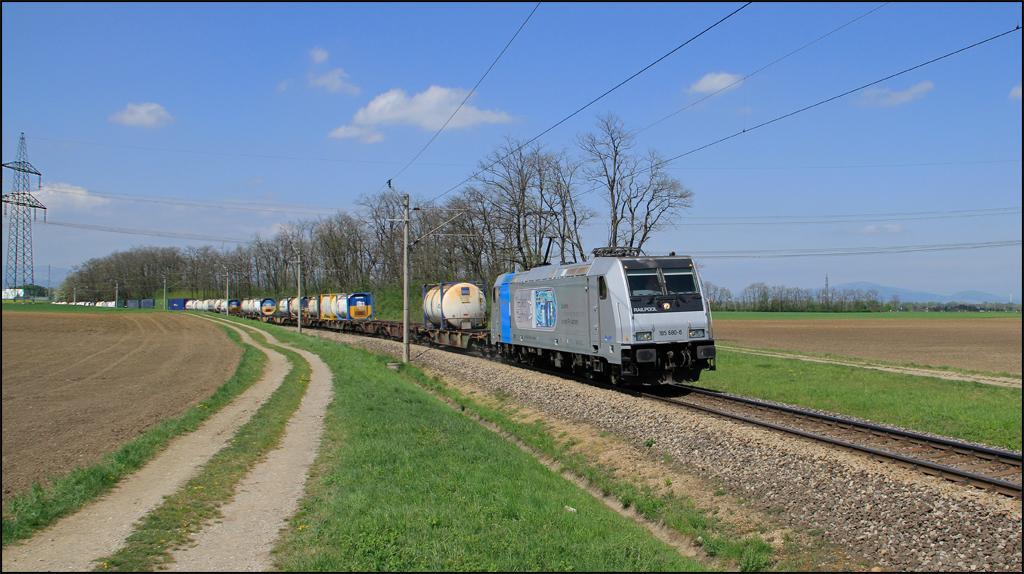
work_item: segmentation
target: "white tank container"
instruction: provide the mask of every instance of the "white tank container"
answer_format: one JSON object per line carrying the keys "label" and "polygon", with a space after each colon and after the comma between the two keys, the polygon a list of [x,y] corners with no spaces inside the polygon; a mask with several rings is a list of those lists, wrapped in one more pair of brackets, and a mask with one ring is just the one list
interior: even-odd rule
{"label": "white tank container", "polygon": [[319,318],[319,313],[320,305],[319,307],[320,298],[319,296],[310,297],[307,301],[307,312],[310,316],[315,318]]}
{"label": "white tank container", "polygon": [[297,298],[290,298],[288,308],[289,316],[299,316],[301,309],[301,299]]}
{"label": "white tank container", "polygon": [[476,285],[470,283],[441,284],[428,290],[424,297],[423,307],[426,318],[435,326],[442,327],[442,322],[446,323],[446,327],[457,329],[471,329],[484,327],[486,320],[486,301],[483,291]]}
{"label": "white tank container", "polygon": [[335,314],[338,320],[349,320],[348,309],[348,294],[337,294],[332,302],[332,310]]}

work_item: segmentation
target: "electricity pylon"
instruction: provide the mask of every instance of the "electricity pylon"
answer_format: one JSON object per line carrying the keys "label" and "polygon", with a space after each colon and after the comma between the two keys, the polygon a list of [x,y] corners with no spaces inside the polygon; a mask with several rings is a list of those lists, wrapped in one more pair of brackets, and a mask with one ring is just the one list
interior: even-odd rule
{"label": "electricity pylon", "polygon": [[24,133],[22,133],[15,162],[3,163],[3,167],[14,171],[13,185],[11,193],[1,196],[5,212],[9,211],[10,223],[5,283],[3,287],[12,289],[34,284],[32,240],[32,217],[39,209],[43,210],[45,220],[45,206],[30,193],[30,173],[38,176],[37,190],[41,185],[41,174],[28,161]]}

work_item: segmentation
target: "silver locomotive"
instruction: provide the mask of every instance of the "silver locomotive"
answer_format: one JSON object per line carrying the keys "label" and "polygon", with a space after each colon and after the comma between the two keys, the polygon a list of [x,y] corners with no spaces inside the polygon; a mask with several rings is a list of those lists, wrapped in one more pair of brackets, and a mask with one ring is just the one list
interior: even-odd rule
{"label": "silver locomotive", "polygon": [[596,258],[581,264],[548,265],[499,277],[494,285],[491,315],[491,342],[505,358],[531,364],[548,365],[585,375],[602,374],[613,382],[642,383],[697,381],[702,370],[714,370],[716,353],[711,314],[698,272],[689,256],[641,256],[624,250],[595,250]]}

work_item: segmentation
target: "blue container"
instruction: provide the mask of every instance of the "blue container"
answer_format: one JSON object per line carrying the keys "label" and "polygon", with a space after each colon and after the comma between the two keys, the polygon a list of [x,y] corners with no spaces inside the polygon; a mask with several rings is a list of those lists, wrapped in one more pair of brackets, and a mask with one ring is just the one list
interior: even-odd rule
{"label": "blue container", "polygon": [[154,309],[155,307],[155,301],[152,299],[143,299],[145,300],[141,300],[141,308],[144,309]]}
{"label": "blue container", "polygon": [[181,298],[176,298],[174,299],[167,299],[167,305],[169,310],[185,310],[186,303],[190,300],[189,299]]}
{"label": "blue container", "polygon": [[127,308],[132,309],[138,309],[140,308],[140,304],[139,300],[128,300],[127,303]]}

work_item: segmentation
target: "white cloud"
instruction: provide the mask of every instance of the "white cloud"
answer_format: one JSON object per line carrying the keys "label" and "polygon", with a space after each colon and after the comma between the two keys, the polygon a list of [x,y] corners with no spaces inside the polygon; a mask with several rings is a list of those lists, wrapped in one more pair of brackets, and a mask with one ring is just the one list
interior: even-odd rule
{"label": "white cloud", "polygon": [[905,231],[905,230],[902,226],[893,224],[885,224],[883,225],[869,225],[856,231],[856,233],[865,234],[886,234],[901,233]]}
{"label": "white cloud", "polygon": [[310,52],[310,56],[312,60],[316,63],[321,63],[327,60],[329,55],[327,51],[319,47],[314,47]]}
{"label": "white cloud", "polygon": [[727,88],[730,89],[740,86],[741,75],[719,72],[717,73],[710,73],[701,78],[698,82],[694,83],[689,89],[690,92],[701,93],[714,93]]}
{"label": "white cloud", "polygon": [[90,194],[85,188],[62,183],[44,185],[32,194],[49,209],[89,210],[95,207],[109,203],[111,199]]}
{"label": "white cloud", "polygon": [[[425,91],[410,98],[404,90],[395,89],[378,96],[365,107],[355,113],[352,126],[342,126],[330,132],[329,137],[342,138],[360,138],[363,143],[374,143],[384,140],[384,135],[369,126],[386,125],[413,125],[425,130],[440,129],[451,118],[445,129],[466,128],[482,124],[508,123],[514,119],[503,111],[483,110],[467,105],[459,106],[469,92],[463,89],[432,86]],[[458,108],[458,114],[452,116]]]}
{"label": "white cloud", "polygon": [[372,128],[353,126],[342,126],[328,133],[328,137],[342,139],[359,138],[361,142],[366,144],[377,143],[384,140],[384,134]]}
{"label": "white cloud", "polygon": [[355,96],[361,94],[361,89],[358,87],[345,81],[349,76],[344,72],[342,68],[337,68],[320,76],[316,76],[310,75],[310,85],[314,87],[323,87],[328,91],[334,93],[343,93]]}
{"label": "white cloud", "polygon": [[1022,100],[1022,86],[1019,84],[1012,88],[1009,97],[1011,99]]}
{"label": "white cloud", "polygon": [[[395,89],[380,95],[355,114],[353,122],[363,125],[414,125],[430,131],[441,128],[465,98],[468,92],[462,89],[431,86],[428,90],[409,98],[403,90]],[[481,124],[507,123],[512,121],[512,117],[503,112],[479,109],[465,104],[452,119],[446,128],[470,127]]]}
{"label": "white cloud", "polygon": [[108,119],[113,122],[128,126],[138,127],[157,128],[161,127],[173,121],[174,117],[168,114],[164,107],[155,103],[150,102],[140,104],[128,103],[125,109],[110,116]]}
{"label": "white cloud", "polygon": [[289,80],[286,80],[279,83],[276,88],[278,92],[283,92],[287,90],[289,86]]}
{"label": "white cloud", "polygon": [[931,81],[925,81],[902,92],[896,92],[887,88],[873,88],[864,91],[859,103],[862,105],[885,106],[890,106],[904,104],[923,97],[929,91],[935,86]]}

